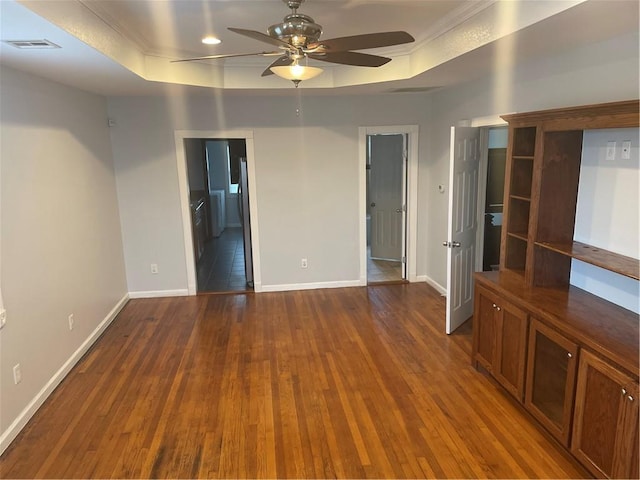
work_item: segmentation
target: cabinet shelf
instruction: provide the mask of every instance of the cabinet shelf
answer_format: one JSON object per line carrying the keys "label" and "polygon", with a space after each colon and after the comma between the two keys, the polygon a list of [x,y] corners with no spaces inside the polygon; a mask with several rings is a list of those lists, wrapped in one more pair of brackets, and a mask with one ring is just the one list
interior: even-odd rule
{"label": "cabinet shelf", "polygon": [[576,241],[570,243],[550,242],[535,242],[535,246],[545,249],[588,263],[636,280],[640,280],[640,260],[629,257]]}
{"label": "cabinet shelf", "polygon": [[509,232],[506,234],[505,257],[503,265],[507,269],[520,272],[524,276],[526,262],[528,241],[527,243],[527,232]]}
{"label": "cabinet shelf", "polygon": [[526,242],[527,240],[527,232],[507,232],[507,235],[523,241]]}
{"label": "cabinet shelf", "polygon": [[513,156],[512,159],[511,178],[510,195],[514,198],[518,198],[518,197],[530,200],[531,194],[533,171],[533,157]]}
{"label": "cabinet shelf", "polygon": [[518,128],[514,129],[513,136],[513,145],[512,143],[513,150],[512,155],[515,157],[533,157],[535,153],[536,131],[536,126],[528,126],[526,127]]}
{"label": "cabinet shelf", "polygon": [[525,237],[529,227],[531,204],[530,200],[517,197],[510,195],[509,198],[510,202],[508,208],[508,232],[525,232]]}

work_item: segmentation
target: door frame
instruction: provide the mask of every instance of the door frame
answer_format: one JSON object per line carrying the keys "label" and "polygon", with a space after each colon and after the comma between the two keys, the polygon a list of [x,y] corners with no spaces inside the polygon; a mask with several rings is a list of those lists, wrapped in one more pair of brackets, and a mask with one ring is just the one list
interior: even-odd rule
{"label": "door frame", "polygon": [[176,151],[176,162],[182,219],[188,295],[197,295],[197,284],[191,222],[191,215],[187,169],[187,161],[184,148],[184,139],[195,138],[208,140],[236,138],[245,140],[246,145],[249,191],[249,212],[251,220],[250,231],[251,229],[254,282],[254,292],[262,292],[259,250],[259,239],[257,199],[255,184],[256,175],[253,136],[253,131],[249,130],[208,131],[192,130],[176,130],[174,134]]}
{"label": "door frame", "polygon": [[367,149],[367,136],[379,134],[406,134],[407,142],[407,158],[406,213],[406,244],[405,248],[406,254],[406,280],[410,282],[417,282],[417,262],[416,258],[417,248],[417,215],[418,159],[418,151],[419,129],[418,125],[401,125],[399,126],[379,126],[359,127],[359,209],[360,265],[360,276],[359,283],[362,287],[367,285],[367,255],[366,232],[366,171]]}
{"label": "door frame", "polygon": [[484,214],[486,199],[488,160],[489,129],[496,127],[508,127],[508,123],[499,116],[487,116],[473,119],[470,126],[480,128],[480,159],[478,177],[478,198],[476,203],[477,207],[477,221],[478,227],[476,233],[476,260],[475,271],[483,271],[484,238]]}
{"label": "door frame", "polygon": [[488,171],[489,135],[489,130],[493,128],[504,128],[509,127],[507,123],[500,119],[503,123],[480,126],[480,146],[481,150],[480,155],[478,192],[477,212],[478,218],[478,226],[476,240],[476,271],[483,271],[484,242],[485,228],[484,219],[486,204],[487,175]]}

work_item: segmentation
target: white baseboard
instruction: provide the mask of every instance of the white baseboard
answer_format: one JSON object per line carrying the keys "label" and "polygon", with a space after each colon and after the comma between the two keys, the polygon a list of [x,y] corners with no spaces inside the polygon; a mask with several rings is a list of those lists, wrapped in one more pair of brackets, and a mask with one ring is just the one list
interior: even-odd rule
{"label": "white baseboard", "polygon": [[263,292],[278,292],[283,291],[306,290],[316,289],[335,288],[362,286],[360,280],[354,280],[350,281],[344,281],[322,282],[311,283],[295,284],[267,285],[262,285],[261,290]]}
{"label": "white baseboard", "polygon": [[104,319],[81,345],[52,377],[31,401],[8,428],[0,435],[0,454],[2,454],[46,400],[76,364],[112,322],[130,298],[129,294],[126,294],[113,308]]}
{"label": "white baseboard", "polygon": [[129,292],[129,298],[133,299],[146,298],[173,297],[180,296],[189,296],[189,289],[178,289],[176,290],[147,291]]}
{"label": "white baseboard", "polygon": [[443,296],[447,296],[447,292],[446,288],[441,285],[431,278],[425,275],[421,275],[416,277],[417,281],[423,281],[427,283],[431,286]]}

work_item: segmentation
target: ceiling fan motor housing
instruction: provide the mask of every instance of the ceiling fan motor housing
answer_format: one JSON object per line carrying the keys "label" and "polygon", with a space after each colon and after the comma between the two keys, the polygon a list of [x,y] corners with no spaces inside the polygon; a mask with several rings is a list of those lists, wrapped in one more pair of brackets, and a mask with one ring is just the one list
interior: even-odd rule
{"label": "ceiling fan motor housing", "polygon": [[268,28],[268,34],[272,37],[282,40],[296,47],[304,47],[309,43],[316,42],[322,34],[322,27],[314,22],[312,18],[304,14],[293,13],[285,17],[282,23],[273,25]]}

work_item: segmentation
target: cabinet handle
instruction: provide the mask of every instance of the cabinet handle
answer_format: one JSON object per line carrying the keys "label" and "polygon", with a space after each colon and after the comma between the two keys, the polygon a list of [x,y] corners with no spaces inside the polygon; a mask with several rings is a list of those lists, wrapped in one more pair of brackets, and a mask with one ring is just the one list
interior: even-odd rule
{"label": "cabinet handle", "polygon": [[498,306],[497,309],[497,311],[501,311],[501,307]]}
{"label": "cabinet handle", "polygon": [[572,353],[568,352],[567,355],[568,358],[572,358],[573,357]]}
{"label": "cabinet handle", "polygon": [[493,308],[497,308],[497,305],[494,303],[492,304]]}
{"label": "cabinet handle", "polygon": [[627,397],[629,401],[634,401],[634,397],[630,395]]}
{"label": "cabinet handle", "polygon": [[623,396],[626,395],[627,391],[625,388],[622,388],[622,394]]}

